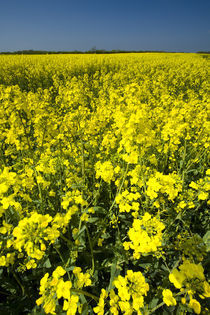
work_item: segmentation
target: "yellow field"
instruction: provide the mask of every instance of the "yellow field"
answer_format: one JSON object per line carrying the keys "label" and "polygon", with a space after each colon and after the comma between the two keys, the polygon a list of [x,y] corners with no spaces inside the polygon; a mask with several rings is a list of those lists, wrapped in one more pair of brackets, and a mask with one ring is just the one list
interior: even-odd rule
{"label": "yellow field", "polygon": [[196,54],[180,54],[146,53],[145,54],[77,55],[0,56],[0,267],[0,314],[127,314],[208,314],[207,299],[210,295],[210,288],[207,278],[207,253],[210,249],[209,219],[207,210],[210,172],[208,168],[209,132],[209,112],[208,57]]}

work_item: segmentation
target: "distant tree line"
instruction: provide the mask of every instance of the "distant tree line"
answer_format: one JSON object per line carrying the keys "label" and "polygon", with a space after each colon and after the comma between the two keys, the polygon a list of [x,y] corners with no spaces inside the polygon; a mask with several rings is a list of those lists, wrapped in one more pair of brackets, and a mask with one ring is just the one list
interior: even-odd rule
{"label": "distant tree line", "polygon": [[124,53],[149,53],[147,52],[156,53],[166,53],[165,51],[161,51],[143,50],[138,50],[140,51],[132,50],[113,50],[97,49],[93,49],[86,51],[81,51],[77,50],[71,51],[49,51],[39,50],[35,50],[29,49],[31,50],[22,50],[11,52],[0,52],[0,54],[13,55],[13,54],[22,55],[29,54],[29,55],[48,54],[105,54]]}
{"label": "distant tree line", "polygon": [[[80,51],[76,50],[72,51],[55,51],[35,50],[31,49],[27,50],[22,50],[11,52],[0,52],[0,54],[9,55],[31,55],[50,54],[106,54],[125,53],[177,53],[175,52],[170,52],[158,50],[111,50],[100,49],[92,48],[92,49],[85,51]],[[201,54],[210,54],[210,52],[208,51],[199,51],[196,53]]]}

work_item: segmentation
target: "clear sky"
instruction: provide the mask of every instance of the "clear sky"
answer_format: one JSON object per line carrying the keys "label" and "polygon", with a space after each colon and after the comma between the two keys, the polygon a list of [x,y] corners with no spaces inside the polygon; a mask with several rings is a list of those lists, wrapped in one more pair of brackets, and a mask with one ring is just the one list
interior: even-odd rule
{"label": "clear sky", "polygon": [[210,51],[210,0],[89,0],[0,0],[0,51],[11,51],[31,49],[38,50],[62,50],[66,51],[79,50],[84,51],[93,48],[110,50],[114,49],[129,50],[154,50],[177,51],[191,52],[202,51]]}

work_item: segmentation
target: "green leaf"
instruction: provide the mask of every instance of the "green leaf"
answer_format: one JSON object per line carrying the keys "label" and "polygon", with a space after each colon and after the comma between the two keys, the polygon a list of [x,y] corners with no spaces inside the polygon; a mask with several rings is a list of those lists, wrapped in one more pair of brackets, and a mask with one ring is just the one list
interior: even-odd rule
{"label": "green leaf", "polygon": [[44,262],[43,267],[47,268],[51,268],[52,266],[49,258],[46,258],[48,259]]}
{"label": "green leaf", "polygon": [[157,306],[159,299],[157,298],[153,298],[150,304],[149,303],[149,308],[153,309],[153,308]]}
{"label": "green leaf", "polygon": [[204,235],[203,240],[205,244],[207,249],[206,249],[208,253],[210,250],[210,231],[206,231],[208,232]]}
{"label": "green leaf", "polygon": [[99,218],[97,217],[91,217],[88,219],[88,223],[93,223],[99,220]]}
{"label": "green leaf", "polygon": [[114,262],[111,266],[111,271],[110,280],[108,288],[108,292],[109,291],[113,288],[113,284],[114,278],[118,276],[120,272],[119,268],[118,270],[117,262]]}

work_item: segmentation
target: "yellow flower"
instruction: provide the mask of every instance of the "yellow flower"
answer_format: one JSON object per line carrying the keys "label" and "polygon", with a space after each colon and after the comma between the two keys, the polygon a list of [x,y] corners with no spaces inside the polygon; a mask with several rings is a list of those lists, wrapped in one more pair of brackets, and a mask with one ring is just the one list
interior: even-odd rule
{"label": "yellow flower", "polygon": [[118,307],[119,309],[118,305],[118,301],[119,299],[118,295],[116,295],[113,289],[110,292],[109,296],[110,298],[110,312],[115,315],[118,315],[119,314]]}
{"label": "yellow flower", "polygon": [[137,219],[134,219],[132,228],[129,229],[128,234],[130,241],[131,242],[124,242],[123,244],[126,251],[130,248],[134,250],[133,256],[135,259],[139,259],[141,253],[148,253],[157,251],[158,247],[161,246],[162,242],[162,231],[165,227],[163,223],[161,222],[155,217],[152,218],[150,214],[149,213],[145,213],[141,220]]}
{"label": "yellow flower", "polygon": [[209,298],[210,296],[210,284],[206,281],[204,281],[203,285],[204,291],[203,295],[207,298]]}
{"label": "yellow flower", "polygon": [[133,309],[131,306],[131,304],[127,301],[120,301],[119,304],[119,306],[122,312],[124,312],[125,315],[132,315],[134,310]]}
{"label": "yellow flower", "polygon": [[208,199],[208,193],[206,192],[201,192],[200,194],[199,192],[198,199],[200,200],[204,200]]}
{"label": "yellow flower", "polygon": [[93,311],[99,315],[103,315],[104,313],[105,299],[108,295],[105,289],[102,289],[101,292],[100,296],[99,301],[96,307],[93,308]]}
{"label": "yellow flower", "polygon": [[52,275],[54,279],[55,278],[58,278],[64,275],[66,272],[63,268],[64,267],[58,266],[55,270]]}
{"label": "yellow flower", "polygon": [[63,309],[65,311],[67,311],[67,315],[75,315],[77,311],[77,304],[79,300],[79,297],[76,295],[71,295],[70,299],[68,300],[64,300]]}
{"label": "yellow flower", "polygon": [[148,289],[149,291],[149,286],[146,282],[144,277],[141,272],[133,272],[132,270],[128,270],[126,275],[127,276],[123,277],[120,275],[114,280],[113,285],[117,288],[118,292],[118,298],[115,297],[114,292],[110,295],[110,299],[111,297],[114,299],[112,303],[114,303],[114,310],[116,314],[118,309],[117,307],[118,305],[121,310],[121,311],[126,313],[124,314],[131,314],[136,311],[138,315],[139,313],[140,315],[140,310],[144,305],[144,299],[143,295],[147,295]]}
{"label": "yellow flower", "polygon": [[6,257],[4,255],[0,257],[0,266],[6,266]]}
{"label": "yellow flower", "polygon": [[96,172],[96,178],[97,178],[101,177],[105,182],[110,183],[111,180],[113,180],[114,174],[114,169],[112,163],[110,161],[106,161],[103,163],[102,163],[99,161],[98,161],[95,166]]}
{"label": "yellow flower", "polygon": [[62,296],[65,299],[70,299],[70,290],[72,286],[72,283],[69,281],[64,282],[62,278],[61,281],[60,279],[57,285],[56,291],[57,297],[59,300]]}
{"label": "yellow flower", "polygon": [[193,299],[191,299],[189,303],[189,307],[193,309],[196,314],[200,314],[201,310],[201,306],[199,302],[197,300]]}
{"label": "yellow flower", "polygon": [[100,238],[98,240],[98,245],[100,248],[103,244],[104,239]]}
{"label": "yellow flower", "polygon": [[27,270],[28,269],[35,268],[37,267],[37,264],[36,264],[34,259],[30,260],[26,265]]}
{"label": "yellow flower", "polygon": [[175,268],[172,272],[171,274],[170,272],[169,279],[171,283],[173,283],[176,288],[180,289],[182,286],[183,281],[185,280],[185,276],[176,269]]}
{"label": "yellow flower", "polygon": [[189,185],[189,187],[194,188],[192,189],[198,190],[199,188],[198,184],[192,181]]}
{"label": "yellow flower", "polygon": [[50,196],[54,197],[55,196],[55,192],[51,190],[49,193],[49,197]]}
{"label": "yellow flower", "polygon": [[45,287],[46,284],[48,280],[49,274],[50,273],[46,273],[42,279],[41,279],[40,283],[41,287]]}
{"label": "yellow flower", "polygon": [[77,279],[76,283],[76,287],[78,288],[82,288],[83,286],[87,286],[91,285],[91,283],[90,274],[86,273],[82,273],[80,267],[75,267],[73,271],[73,272],[75,275]]}
{"label": "yellow flower", "polygon": [[38,306],[42,304],[44,300],[44,297],[43,296],[41,297],[40,298],[36,300],[36,303]]}
{"label": "yellow flower", "polygon": [[80,218],[82,222],[83,221],[86,221],[87,222],[89,218],[88,214],[87,213],[83,213]]}
{"label": "yellow flower", "polygon": [[164,303],[168,306],[171,306],[176,305],[176,299],[174,298],[172,293],[171,290],[167,289],[164,289],[162,293],[163,297],[163,299]]}
{"label": "yellow flower", "polygon": [[56,304],[55,300],[53,298],[49,297],[44,303],[43,307],[45,311],[46,314],[56,314],[55,312]]}

